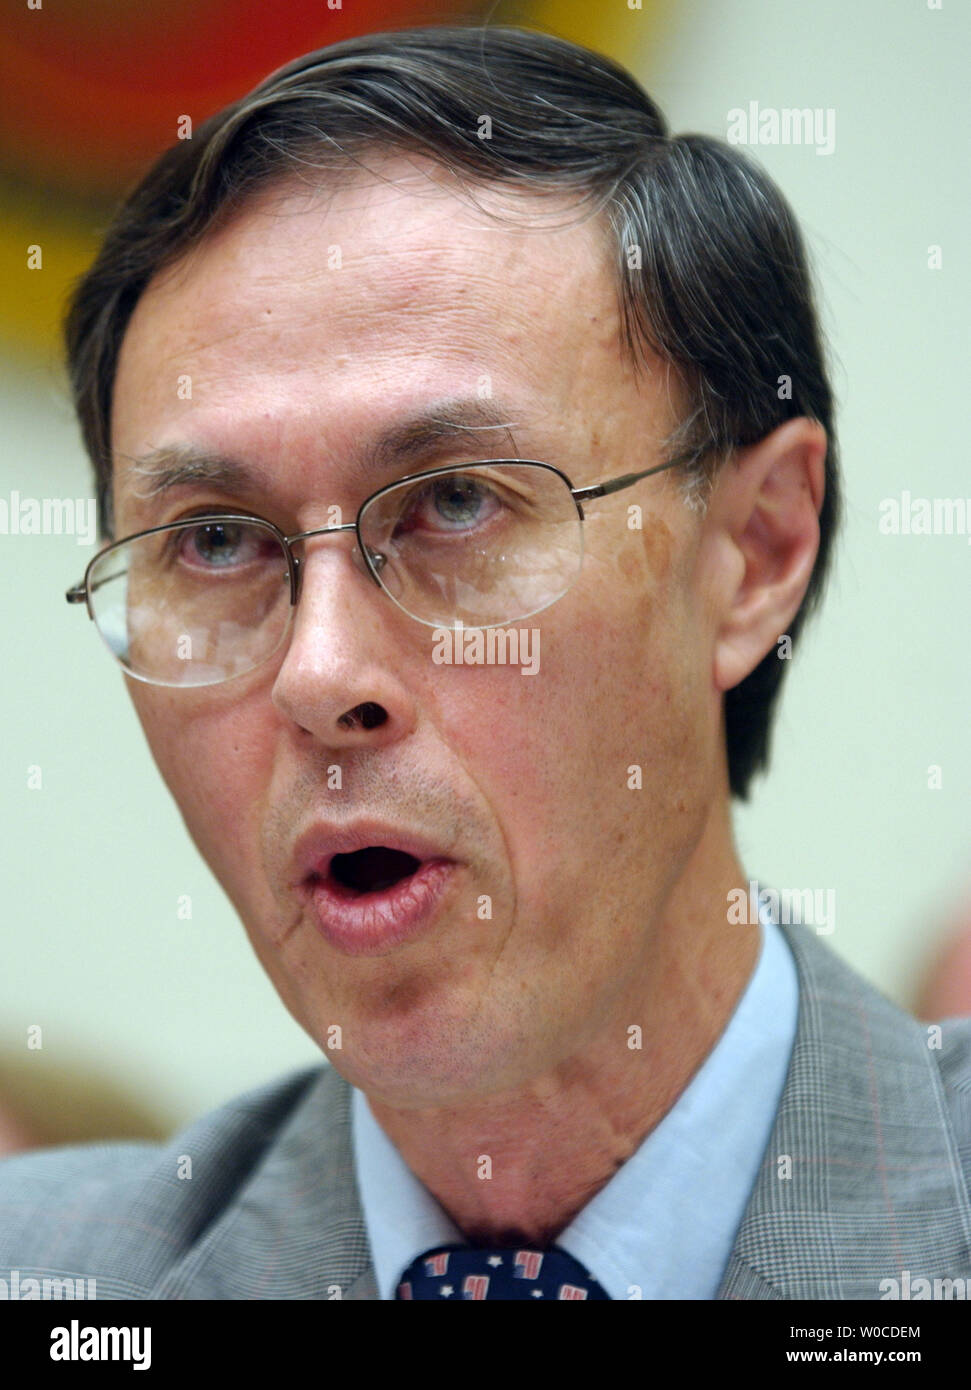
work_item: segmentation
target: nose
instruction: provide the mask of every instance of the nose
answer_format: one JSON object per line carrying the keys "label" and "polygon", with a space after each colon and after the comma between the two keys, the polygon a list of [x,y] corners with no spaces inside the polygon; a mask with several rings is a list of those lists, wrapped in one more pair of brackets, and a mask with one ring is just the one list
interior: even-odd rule
{"label": "nose", "polygon": [[418,707],[405,679],[407,638],[414,636],[402,628],[409,621],[382,592],[361,561],[353,562],[347,537],[319,536],[303,542],[298,600],[287,648],[273,685],[272,702],[284,716],[327,748],[381,747],[408,736],[416,727]]}

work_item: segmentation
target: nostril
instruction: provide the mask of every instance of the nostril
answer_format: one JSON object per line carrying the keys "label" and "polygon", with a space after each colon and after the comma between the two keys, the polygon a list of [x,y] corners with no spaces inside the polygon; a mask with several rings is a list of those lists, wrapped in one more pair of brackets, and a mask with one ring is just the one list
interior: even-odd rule
{"label": "nostril", "polygon": [[387,714],[383,707],[376,703],[366,702],[358,707],[359,717],[364,728],[368,729],[381,726],[388,718]]}
{"label": "nostril", "polygon": [[379,704],[372,702],[365,702],[355,707],[340,717],[338,723],[345,728],[352,728],[358,721],[365,730],[382,726],[388,719],[387,711]]}

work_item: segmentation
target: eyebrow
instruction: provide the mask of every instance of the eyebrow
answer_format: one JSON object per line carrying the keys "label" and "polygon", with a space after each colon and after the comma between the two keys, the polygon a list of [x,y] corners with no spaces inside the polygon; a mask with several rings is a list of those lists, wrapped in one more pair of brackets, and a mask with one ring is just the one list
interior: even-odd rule
{"label": "eyebrow", "polygon": [[[445,399],[387,428],[362,451],[363,469],[376,473],[389,472],[417,462],[446,443],[461,445],[462,452],[481,444],[488,432],[508,432],[521,427],[512,421],[502,403],[491,398],[465,397]],[[131,473],[141,484],[134,493],[142,501],[154,500],[180,487],[200,483],[232,491],[269,491],[274,480],[264,469],[254,468],[228,456],[189,444],[156,447],[131,460]]]}

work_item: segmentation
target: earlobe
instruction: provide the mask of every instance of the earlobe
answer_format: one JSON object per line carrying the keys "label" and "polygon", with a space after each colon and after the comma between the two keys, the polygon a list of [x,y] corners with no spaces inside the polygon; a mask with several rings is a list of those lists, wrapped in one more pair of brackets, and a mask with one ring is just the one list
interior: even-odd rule
{"label": "earlobe", "polygon": [[804,418],[790,421],[738,456],[723,472],[716,488],[718,496],[711,518],[736,552],[738,581],[724,608],[713,654],[713,682],[721,692],[731,689],[747,676],[786,633],[801,604],[813,570],[820,539],[818,516],[824,493],[825,430],[817,421]]}

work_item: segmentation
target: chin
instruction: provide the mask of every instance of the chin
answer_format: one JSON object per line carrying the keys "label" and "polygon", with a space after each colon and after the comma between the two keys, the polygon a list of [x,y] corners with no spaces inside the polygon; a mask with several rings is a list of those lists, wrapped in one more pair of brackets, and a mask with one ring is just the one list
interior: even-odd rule
{"label": "chin", "polygon": [[484,1024],[480,1012],[465,1019],[419,1018],[375,1021],[372,1027],[362,1020],[343,1032],[343,1045],[339,1050],[326,1047],[326,1029],[320,1026],[310,1031],[328,1060],[347,1081],[377,1101],[396,1108],[419,1109],[456,1105],[519,1086],[532,1072],[519,1030],[506,1038],[494,1022]]}

